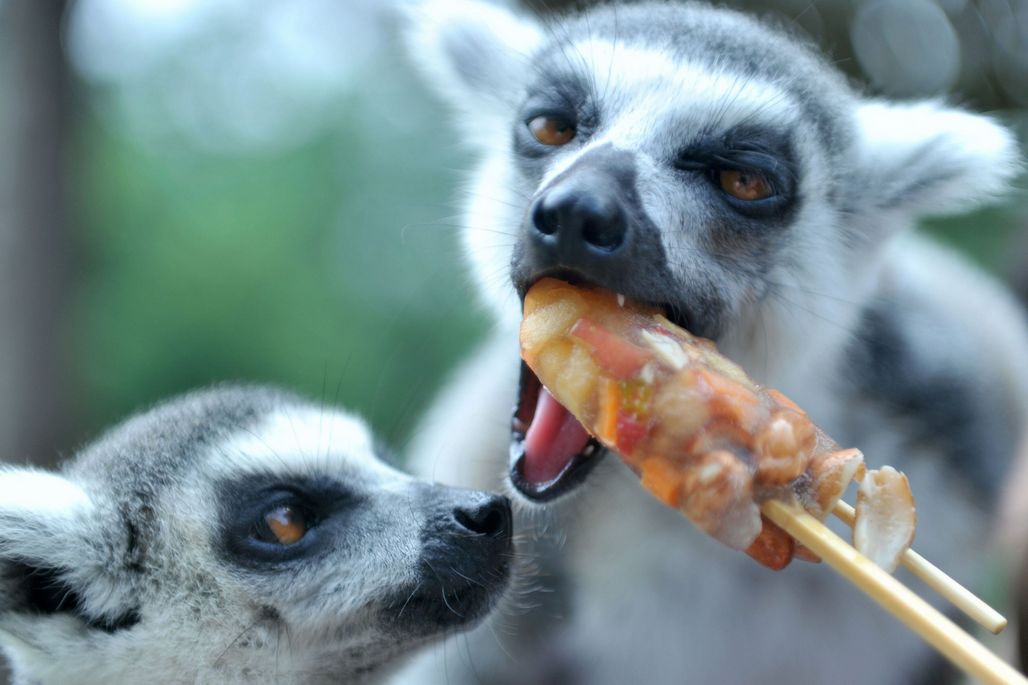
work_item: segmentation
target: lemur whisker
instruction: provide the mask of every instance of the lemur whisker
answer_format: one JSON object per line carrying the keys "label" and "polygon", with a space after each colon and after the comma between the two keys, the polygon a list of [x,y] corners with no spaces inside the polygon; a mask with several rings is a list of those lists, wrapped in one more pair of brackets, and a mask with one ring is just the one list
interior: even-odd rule
{"label": "lemur whisker", "polygon": [[802,16],[815,7],[815,0],[810,0],[799,13],[791,17],[791,21],[798,24],[798,21]]}
{"label": "lemur whisker", "polygon": [[496,631],[495,625],[496,621],[488,621],[485,625],[487,626],[496,644],[506,657],[513,662],[516,663],[519,662],[503,643]]}
{"label": "lemur whisker", "polygon": [[275,661],[274,680],[275,683],[280,682],[280,673],[281,669],[280,665],[281,647],[281,640],[283,627],[282,622],[277,622],[276,625]]}
{"label": "lemur whisker", "polygon": [[849,331],[848,322],[835,321],[824,314],[816,311],[805,305],[799,303],[788,298],[780,291],[771,291],[770,294],[787,304],[794,309],[798,309],[833,327],[843,330]]}
{"label": "lemur whisker", "polygon": [[601,99],[602,101],[606,101],[608,97],[612,79],[613,68],[616,58],[619,41],[619,27],[618,6],[618,2],[612,2],[611,6],[613,10],[614,23],[611,54],[608,63],[607,74]]}
{"label": "lemur whisker", "polygon": [[418,582],[414,589],[411,592],[401,607],[397,615],[397,619],[401,618],[404,611],[410,602],[417,592],[421,587],[422,583]]}
{"label": "lemur whisker", "polygon": [[219,654],[215,659],[212,665],[216,667],[230,650],[248,633],[260,623],[264,618],[259,616],[251,622],[245,625],[245,627],[241,630],[239,632]]}
{"label": "lemur whisker", "polygon": [[460,635],[460,638],[464,646],[464,651],[469,667],[476,682],[481,682],[482,678],[478,670],[474,661],[468,640],[467,632]]}
{"label": "lemur whisker", "polygon": [[[318,431],[316,453],[315,458],[320,460],[321,456],[320,451],[320,446],[323,440],[324,418],[328,369],[328,359],[323,360],[323,369],[321,382],[320,405],[318,424]],[[328,446],[326,446],[325,453],[328,453]]]}
{"label": "lemur whisker", "polygon": [[[591,88],[591,92],[594,98],[600,98],[600,92],[597,85],[595,68],[590,68],[596,65],[594,50],[591,50],[590,57],[588,61],[575,42],[575,48],[581,59],[583,69],[587,71],[590,80]],[[586,28],[586,32],[589,39],[590,48],[594,47],[594,34],[590,18],[587,13],[585,16]]]}
{"label": "lemur whisker", "polygon": [[444,603],[448,610],[455,615],[459,617],[463,618],[463,614],[459,612],[451,606],[447,597],[446,590],[446,586],[444,583],[440,588],[440,590]]}

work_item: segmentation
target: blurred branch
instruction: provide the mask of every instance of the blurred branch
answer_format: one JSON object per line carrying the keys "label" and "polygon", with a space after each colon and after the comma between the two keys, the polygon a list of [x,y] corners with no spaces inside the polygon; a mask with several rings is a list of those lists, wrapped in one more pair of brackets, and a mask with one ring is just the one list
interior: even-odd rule
{"label": "blurred branch", "polygon": [[59,37],[66,2],[51,0],[15,0],[0,4],[0,91],[6,95],[0,100],[0,460],[19,461],[29,458],[51,461],[66,427],[65,411],[59,399],[65,379],[64,309],[69,280],[70,245],[64,215],[65,195],[64,163],[68,128],[67,114],[68,78]]}

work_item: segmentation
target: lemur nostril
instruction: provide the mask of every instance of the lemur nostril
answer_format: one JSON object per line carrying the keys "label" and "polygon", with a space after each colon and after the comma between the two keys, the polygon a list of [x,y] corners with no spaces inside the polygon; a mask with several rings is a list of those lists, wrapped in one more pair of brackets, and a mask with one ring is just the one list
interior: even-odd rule
{"label": "lemur nostril", "polygon": [[599,218],[590,218],[583,223],[582,236],[586,243],[598,248],[609,251],[613,251],[621,245],[625,236],[625,224],[619,212],[614,216]]}
{"label": "lemur nostril", "polygon": [[501,514],[492,510],[482,521],[482,527],[483,531],[497,531],[501,529],[503,520]]}
{"label": "lemur nostril", "polygon": [[556,249],[565,260],[583,253],[583,249],[608,253],[614,252],[625,243],[627,231],[627,223],[624,211],[617,197],[600,189],[562,186],[553,189],[538,200],[531,214],[536,240],[548,249]]}
{"label": "lemur nostril", "polygon": [[496,535],[509,534],[511,527],[511,513],[509,500],[504,496],[494,495],[481,502],[471,506],[461,507],[454,511],[454,518],[458,524],[473,533],[483,535]]}
{"label": "lemur nostril", "polygon": [[546,206],[545,198],[541,201],[537,202],[533,211],[532,218],[533,225],[539,233],[548,236],[554,235],[559,229],[559,214],[551,207]]}

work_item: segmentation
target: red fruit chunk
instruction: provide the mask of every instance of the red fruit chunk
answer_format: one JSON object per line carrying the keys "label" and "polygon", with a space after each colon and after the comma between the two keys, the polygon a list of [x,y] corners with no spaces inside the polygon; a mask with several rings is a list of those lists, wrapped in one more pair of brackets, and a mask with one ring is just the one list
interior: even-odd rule
{"label": "red fruit chunk", "polygon": [[582,318],[575,323],[570,332],[571,336],[579,339],[589,346],[594,361],[605,371],[618,380],[626,380],[635,375],[651,357],[650,353],[638,346],[609,332],[588,318]]}

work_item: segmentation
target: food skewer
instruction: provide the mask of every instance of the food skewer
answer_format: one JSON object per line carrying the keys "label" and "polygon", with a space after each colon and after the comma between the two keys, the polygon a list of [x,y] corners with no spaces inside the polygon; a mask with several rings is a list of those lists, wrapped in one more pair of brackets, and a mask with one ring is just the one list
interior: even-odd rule
{"label": "food skewer", "polygon": [[[900,563],[931,588],[980,625],[994,634],[999,634],[1007,625],[1007,619],[981,599],[911,548],[907,549],[900,558]],[[850,527],[855,524],[855,511],[851,505],[839,499],[833,511],[834,515]]]}
{"label": "food skewer", "polygon": [[[1027,679],[890,574],[902,562],[958,607],[996,633],[1006,621],[967,590],[909,549],[916,524],[916,508],[906,475],[888,466],[868,471],[859,450],[841,448],[786,396],[753,382],[741,368],[719,354],[711,342],[697,338],[665,318],[659,310],[598,289],[582,288],[544,278],[526,294],[521,334],[522,358],[537,377],[538,410],[565,424],[569,413],[594,440],[616,453],[658,500],[676,509],[710,535],[775,570],[784,569],[794,556],[822,559],[960,668],[988,685],[1028,685]],[[822,521],[832,512],[854,526],[853,546],[828,529]],[[860,484],[855,510],[840,499],[853,480]],[[530,424],[534,417],[515,414],[515,420]],[[545,462],[545,450],[535,458]]]}
{"label": "food skewer", "polygon": [[777,500],[767,500],[760,509],[764,515],[820,557],[828,564],[920,636],[958,667],[987,685],[1028,685],[1028,679],[993,653],[903,584],[861,554],[809,513],[797,506]]}

